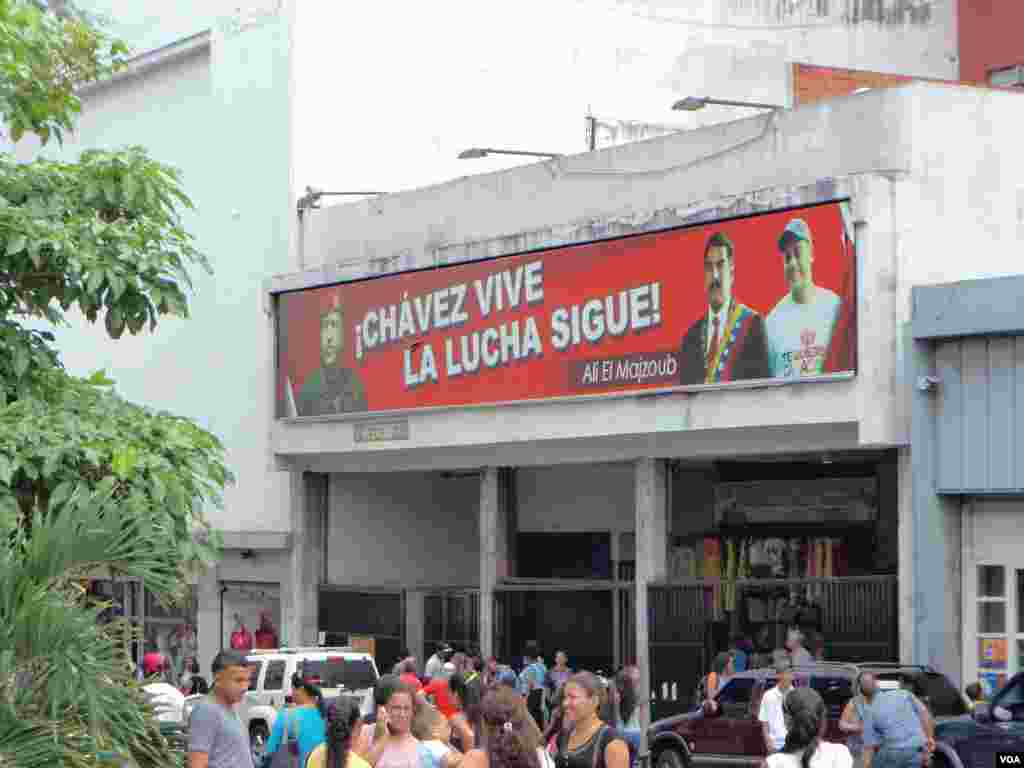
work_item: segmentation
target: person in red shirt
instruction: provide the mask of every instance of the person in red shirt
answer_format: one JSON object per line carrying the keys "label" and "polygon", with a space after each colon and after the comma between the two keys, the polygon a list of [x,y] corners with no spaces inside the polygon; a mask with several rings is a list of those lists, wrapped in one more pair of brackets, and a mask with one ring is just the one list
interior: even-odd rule
{"label": "person in red shirt", "polygon": [[433,699],[435,705],[449,720],[459,712],[459,706],[451,692],[448,681],[455,672],[455,665],[449,662],[444,665],[442,675],[433,679],[422,690],[423,694]]}

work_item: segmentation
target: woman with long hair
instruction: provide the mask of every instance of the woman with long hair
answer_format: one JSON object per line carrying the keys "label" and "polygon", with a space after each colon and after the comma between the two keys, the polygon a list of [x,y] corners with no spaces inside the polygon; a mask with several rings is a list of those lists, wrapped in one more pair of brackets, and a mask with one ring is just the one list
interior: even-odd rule
{"label": "woman with long hair", "polygon": [[550,716],[548,725],[543,735],[543,742],[552,754],[557,753],[557,737],[566,725],[563,711],[564,685],[557,689],[551,702]]}
{"label": "woman with long hair", "polygon": [[290,738],[294,738],[298,748],[299,765],[303,765],[311,752],[325,741],[326,729],[324,718],[322,693],[319,688],[296,673],[291,680],[294,705],[280,714],[275,720],[272,732],[267,744],[266,759],[269,765],[272,755],[280,748],[289,748],[287,744]]}
{"label": "woman with long hair", "polygon": [[457,673],[449,679],[448,684],[453,703],[458,709],[447,717],[452,730],[451,738],[454,746],[464,753],[471,751],[475,745],[475,735],[470,714],[470,709],[477,709],[471,699],[469,689],[462,674]]}
{"label": "woman with long hair", "polygon": [[369,768],[368,764],[352,750],[353,739],[358,732],[361,719],[359,710],[355,704],[342,696],[330,708],[327,720],[326,741],[311,752],[304,768]]}
{"label": "woman with long hair", "polygon": [[475,749],[468,752],[462,762],[461,768],[554,768],[551,759],[543,747],[542,735],[535,721],[528,711],[524,698],[511,688],[500,686],[485,694],[481,710],[484,749]]}
{"label": "woman with long hair", "polygon": [[379,714],[375,729],[373,744],[367,760],[373,768],[420,768],[420,756],[419,741],[411,734],[411,726],[416,710],[420,705],[414,689],[406,684],[400,683],[392,689],[384,707]]}
{"label": "woman with long hair", "polygon": [[565,726],[558,737],[556,765],[560,768],[628,768],[630,762],[629,747],[616,731],[604,722],[600,714],[604,685],[598,677],[588,672],[582,672],[571,676],[564,686],[563,707]]}
{"label": "woman with long hair", "polygon": [[827,709],[821,696],[812,688],[794,688],[785,697],[783,707],[787,728],[786,739],[782,750],[769,756],[766,761],[768,768],[851,768],[853,761],[852,755],[845,744],[827,742],[822,740],[827,724]]}
{"label": "woman with long hair", "polygon": [[616,721],[615,726],[620,729],[633,730],[640,730],[638,694],[633,673],[629,667],[624,667],[616,675],[614,679],[614,693]]}

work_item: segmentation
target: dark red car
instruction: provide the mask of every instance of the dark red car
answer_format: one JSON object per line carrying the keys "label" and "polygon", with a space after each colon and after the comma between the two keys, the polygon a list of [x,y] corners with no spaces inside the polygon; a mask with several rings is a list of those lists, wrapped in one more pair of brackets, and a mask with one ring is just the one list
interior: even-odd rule
{"label": "dark red car", "polygon": [[[766,755],[762,724],[758,718],[762,694],[777,683],[774,669],[757,669],[737,674],[726,682],[715,697],[716,706],[714,713],[706,713],[700,706],[691,712],[652,723],[648,738],[652,765],[656,768],[695,768],[699,766],[759,766]],[[883,687],[897,687],[913,677],[923,688],[923,697],[937,719],[963,715],[969,711],[969,703],[943,674],[929,668],[886,664],[850,664],[822,662],[794,669],[794,687],[810,686],[821,694],[830,712],[826,740],[845,743],[845,735],[837,728],[842,711],[854,692],[858,674],[862,671],[873,671]]]}

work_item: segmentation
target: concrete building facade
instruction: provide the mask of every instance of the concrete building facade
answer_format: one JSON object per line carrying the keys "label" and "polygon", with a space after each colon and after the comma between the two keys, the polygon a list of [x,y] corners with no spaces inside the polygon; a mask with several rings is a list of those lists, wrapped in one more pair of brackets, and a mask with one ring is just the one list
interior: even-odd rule
{"label": "concrete building facade", "polygon": [[[1017,273],[1018,246],[1024,231],[1024,167],[1012,149],[1014,126],[1024,106],[1016,94],[942,85],[918,84],[865,93],[815,105],[314,212],[304,220],[302,271],[269,280],[267,292],[278,300],[289,292],[644,231],[842,198],[850,202],[857,254],[857,372],[853,378],[815,383],[449,409],[392,414],[401,429],[359,416],[278,419],[271,425],[271,449],[280,469],[293,473],[292,520],[305,526],[306,549],[293,548],[293,573],[310,562],[324,563],[320,603],[314,589],[297,590],[289,635],[311,640],[319,629],[345,630],[323,607],[326,592],[388,589],[401,596],[405,619],[424,609],[411,607],[437,591],[479,591],[476,638],[486,653],[504,642],[501,614],[518,610],[505,593],[585,590],[590,585],[564,579],[523,580],[516,571],[524,556],[513,542],[531,529],[613,532],[613,562],[634,564],[607,589],[632,596],[613,608],[630,631],[613,639],[616,663],[636,658],[650,672],[655,698],[676,701],[692,682],[658,661],[659,629],[648,622],[661,593],[677,582],[669,562],[676,528],[699,513],[709,483],[707,466],[729,460],[773,467],[793,459],[830,466],[872,454],[883,498],[892,498],[892,518],[878,540],[891,543],[898,636],[892,655],[905,662],[931,664],[961,681],[975,674],[964,647],[972,638],[950,630],[965,621],[963,507],[945,488],[945,466],[935,460],[936,441],[927,432],[928,387],[923,388],[912,292],[916,287]],[[414,627],[401,640],[418,652]],[[369,442],[360,436],[378,427],[385,436]],[[327,487],[325,519],[322,499],[312,487]],[[544,600],[537,597],[531,610],[544,612]]]}
{"label": "concrete building facade", "polygon": [[[792,62],[943,78],[955,78],[958,20],[952,3],[894,0],[803,3],[691,0],[518,6],[497,35],[475,23],[475,7],[458,1],[425,8],[280,2],[138,4],[101,0],[87,4],[140,51],[128,75],[83,92],[83,118],[63,157],[89,146],[147,145],[155,156],[180,168],[198,210],[185,221],[215,263],[214,277],[199,276],[190,322],[166,321],[154,335],[111,342],[84,324],[60,331],[58,342],[71,371],[107,370],[126,397],[193,417],[223,438],[237,482],[213,516],[228,545],[221,563],[197,585],[199,656],[204,666],[231,637],[236,614],[251,630],[268,611],[283,641],[308,641],[325,627],[313,600],[314,585],[376,587],[403,607],[401,626],[372,633],[417,649],[462,625],[492,624],[487,600],[464,616],[465,596],[497,587],[517,535],[606,531],[616,573],[653,582],[666,578],[669,556],[657,556],[660,510],[650,484],[681,475],[665,459],[707,460],[727,454],[906,448],[907,403],[891,394],[898,358],[863,359],[855,382],[829,382],[805,398],[803,388],[694,397],[523,406],[513,420],[479,409],[458,414],[458,441],[441,415],[423,413],[400,450],[377,445],[355,449],[344,429],[273,422],[273,307],[262,281],[267,275],[326,269],[325,281],[425,267],[634,231],[644,220],[684,222],[691,213],[751,211],[822,199],[820,186],[871,210],[864,248],[901,287],[943,279],[936,264],[922,257],[911,270],[900,260],[906,243],[926,234],[892,223],[894,204],[914,222],[962,204],[930,175],[966,174],[972,207],[987,199],[993,179],[1014,196],[1006,168],[991,178],[922,137],[921,126],[942,111],[934,98],[861,97],[808,111],[732,122],[750,112],[723,108],[671,114],[671,102],[691,94],[793,105]],[[478,144],[571,153],[584,147],[585,115],[640,123],[607,143],[651,135],[643,126],[703,130],[502,174],[508,160],[456,161],[458,151]],[[298,228],[293,204],[308,183],[332,191],[367,189],[415,191],[310,213]],[[901,573],[902,656],[909,658],[960,658],[913,628],[911,577]],[[900,295],[884,287],[861,298],[880,311],[861,318],[861,332],[889,339],[889,325],[908,322]],[[593,604],[633,616],[644,598],[626,601],[623,588]],[[613,639],[615,659],[637,652],[638,636],[626,628]],[[771,415],[798,402],[800,428]],[[875,127],[864,134],[849,128],[855,112]],[[999,197],[991,221],[1007,221],[1006,199]],[[411,526],[420,544],[412,553],[402,532]],[[25,158],[37,151],[28,141],[14,149]],[[736,429],[747,430],[746,448],[736,448]],[[949,174],[936,172],[939,163],[960,165]],[[911,471],[903,452],[899,473]]]}

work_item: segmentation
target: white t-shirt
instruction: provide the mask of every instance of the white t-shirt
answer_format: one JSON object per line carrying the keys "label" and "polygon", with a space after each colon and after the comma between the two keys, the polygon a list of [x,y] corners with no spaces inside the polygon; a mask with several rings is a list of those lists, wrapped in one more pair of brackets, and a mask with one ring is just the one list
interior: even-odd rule
{"label": "white t-shirt", "polygon": [[161,722],[172,722],[179,723],[184,721],[185,696],[176,688],[166,683],[152,683],[144,686],[143,690],[148,696],[155,711],[156,719]]}
{"label": "white t-shirt", "polygon": [[769,358],[769,369],[772,377],[793,378],[823,374],[833,330],[841,307],[841,300],[834,292],[816,285],[813,299],[807,304],[796,304],[789,292],[771,311],[765,321]]}
{"label": "white t-shirt", "polygon": [[784,745],[787,733],[783,709],[784,695],[776,685],[764,693],[761,700],[758,720],[767,724],[769,736],[774,744],[776,750],[780,750]]}
{"label": "white t-shirt", "polygon": [[[811,768],[851,768],[853,761],[850,751],[844,744],[825,742],[820,742],[810,762]],[[801,768],[801,753],[774,753],[767,758],[768,768]]]}

